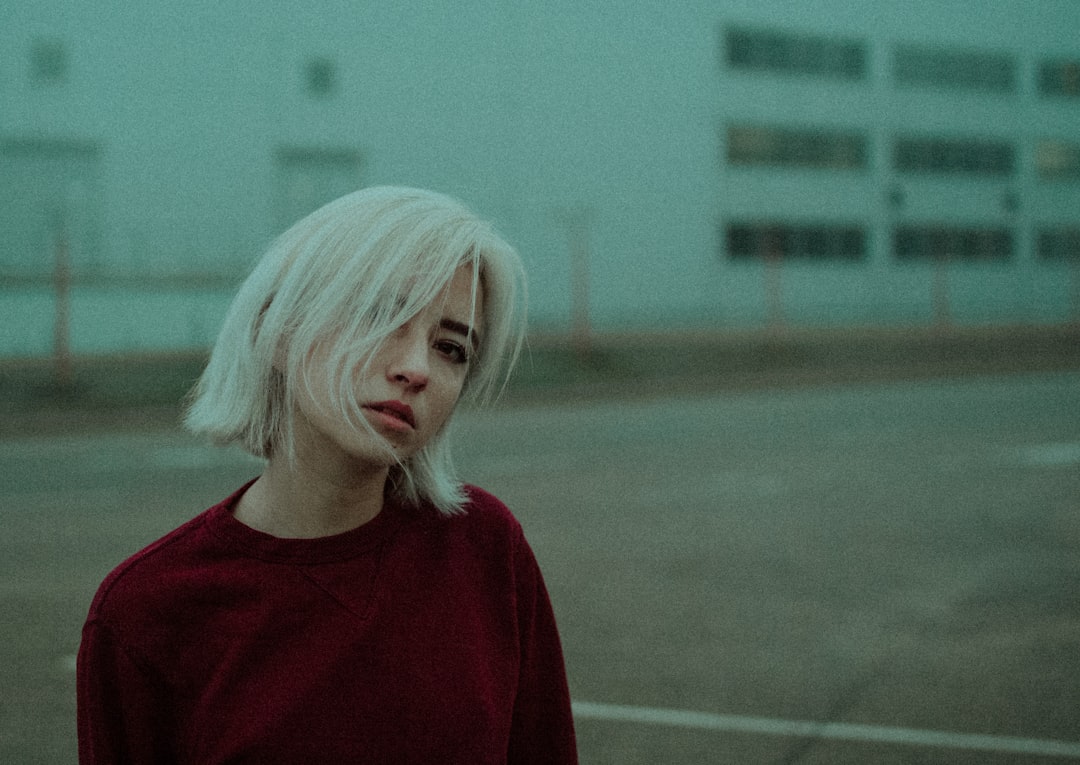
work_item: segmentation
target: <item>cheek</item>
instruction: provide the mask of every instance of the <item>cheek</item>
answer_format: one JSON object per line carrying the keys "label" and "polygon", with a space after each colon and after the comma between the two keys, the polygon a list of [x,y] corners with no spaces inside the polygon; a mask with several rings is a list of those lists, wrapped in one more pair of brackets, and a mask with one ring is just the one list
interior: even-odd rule
{"label": "cheek", "polygon": [[440,428],[453,412],[459,400],[463,388],[465,376],[453,371],[440,380],[437,386],[432,388],[431,405],[433,419],[437,419]]}
{"label": "cheek", "polygon": [[332,429],[340,419],[334,414],[327,391],[321,389],[316,383],[310,391],[301,385],[295,399],[296,413],[320,430],[325,431]]}

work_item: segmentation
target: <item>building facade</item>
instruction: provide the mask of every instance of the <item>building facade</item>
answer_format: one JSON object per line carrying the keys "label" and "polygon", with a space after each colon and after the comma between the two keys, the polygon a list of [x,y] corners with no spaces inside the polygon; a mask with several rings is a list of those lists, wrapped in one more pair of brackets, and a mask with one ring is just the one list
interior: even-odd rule
{"label": "building facade", "polygon": [[420,4],[238,0],[176,4],[107,0],[9,0],[0,17],[0,357],[42,356],[53,352],[59,326],[77,354],[207,348],[238,280],[270,239],[314,206],[360,186],[385,183],[429,186],[459,197],[495,223],[520,249],[530,270],[532,327],[556,332],[587,323],[594,331],[793,326],[1059,323],[1079,319],[1080,283],[1080,5],[1070,0],[754,0],[711,3],[446,1]]}

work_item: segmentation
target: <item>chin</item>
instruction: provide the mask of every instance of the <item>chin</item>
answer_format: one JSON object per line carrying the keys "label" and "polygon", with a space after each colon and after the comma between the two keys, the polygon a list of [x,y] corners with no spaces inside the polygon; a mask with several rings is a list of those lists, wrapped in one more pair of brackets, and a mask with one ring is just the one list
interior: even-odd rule
{"label": "chin", "polygon": [[380,467],[390,467],[414,455],[419,450],[410,444],[398,442],[388,439],[380,443],[372,443],[364,439],[368,442],[343,447],[345,452],[356,461],[363,462]]}

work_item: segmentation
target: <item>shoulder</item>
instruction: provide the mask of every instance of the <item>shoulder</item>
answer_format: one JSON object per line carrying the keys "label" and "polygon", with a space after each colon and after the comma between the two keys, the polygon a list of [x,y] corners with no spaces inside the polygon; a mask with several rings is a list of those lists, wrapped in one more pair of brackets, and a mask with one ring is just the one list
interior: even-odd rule
{"label": "shoulder", "polygon": [[521,524],[504,502],[484,489],[467,484],[462,487],[465,497],[465,501],[460,511],[452,514],[442,514],[433,506],[428,505],[419,517],[423,520],[414,528],[443,550],[483,551],[484,556],[496,555],[498,549],[513,557],[524,540]]}
{"label": "shoulder", "polygon": [[476,486],[466,484],[463,488],[467,498],[462,514],[452,517],[460,519],[468,525],[503,534],[516,539],[523,534],[520,522],[506,504],[492,494]]}
{"label": "shoulder", "polygon": [[467,500],[464,510],[466,514],[476,514],[494,522],[499,522],[511,525],[517,525],[518,521],[508,507],[496,496],[477,486],[467,484],[463,487]]}
{"label": "shoulder", "polygon": [[198,567],[199,560],[204,559],[215,538],[208,528],[211,520],[231,500],[226,500],[200,514],[127,558],[109,573],[101,583],[90,607],[88,621],[100,620],[109,621],[119,617],[126,621],[135,613],[154,608],[177,582],[188,577],[188,572]]}

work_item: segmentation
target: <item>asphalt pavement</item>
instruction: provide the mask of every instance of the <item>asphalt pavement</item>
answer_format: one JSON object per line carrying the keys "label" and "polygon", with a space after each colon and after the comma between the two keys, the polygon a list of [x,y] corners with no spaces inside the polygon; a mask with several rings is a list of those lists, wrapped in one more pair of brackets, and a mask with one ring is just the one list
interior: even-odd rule
{"label": "asphalt pavement", "polygon": [[[968,370],[965,374],[843,378],[697,388],[657,376],[616,396],[590,387],[562,396],[520,397],[489,410],[463,412],[457,427],[457,460],[464,477],[500,495],[521,519],[546,576],[563,636],[584,764],[797,763],[1048,763],[1080,760],[1080,516],[1080,371]],[[259,463],[237,452],[202,445],[164,419],[116,416],[81,427],[8,430],[0,439],[0,660],[0,763],[74,763],[74,659],[82,620],[97,582],[121,559],[221,498],[259,470]]]}

